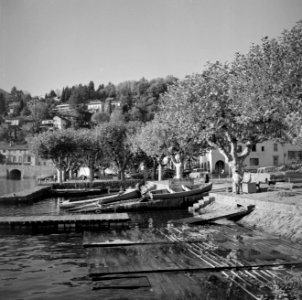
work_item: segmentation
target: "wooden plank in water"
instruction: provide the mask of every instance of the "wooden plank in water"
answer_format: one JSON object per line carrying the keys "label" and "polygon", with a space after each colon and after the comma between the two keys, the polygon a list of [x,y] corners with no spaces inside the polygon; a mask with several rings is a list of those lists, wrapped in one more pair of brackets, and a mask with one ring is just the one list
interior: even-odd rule
{"label": "wooden plank in water", "polygon": [[182,245],[176,244],[148,244],[150,245],[130,246],[126,247],[98,248],[89,248],[88,257],[88,265],[90,265],[91,273],[99,273],[103,274],[136,272],[166,269],[172,269],[198,267],[206,267],[207,265],[200,260],[196,260],[196,257],[187,251]]}
{"label": "wooden plank in water", "polygon": [[227,218],[227,219],[242,216],[248,213],[249,213],[249,209],[242,207],[238,208],[232,209],[226,212],[225,210],[221,211],[217,211],[200,215],[200,216],[191,217],[172,221],[173,223],[177,223],[193,225],[199,225],[204,224],[215,221],[220,219]]}
{"label": "wooden plank in water", "polygon": [[97,285],[93,287],[93,290],[108,289],[134,289],[147,287],[150,288],[151,286],[147,276],[129,276],[131,277],[110,278],[102,278],[99,280]]}
{"label": "wooden plank in water", "polygon": [[235,270],[233,271],[248,270],[277,270],[284,269],[282,270],[302,269],[302,262],[290,262],[292,263],[270,264],[249,265],[237,266],[239,265],[230,266],[200,267],[178,268],[174,268],[176,269],[171,268],[155,269],[144,270],[134,271],[119,271],[103,273],[104,272],[90,272],[89,276],[94,277],[102,276],[107,275],[125,275],[146,274],[168,273],[199,272],[213,272],[230,271]]}
{"label": "wooden plank in water", "polygon": [[72,222],[86,222],[93,221],[97,222],[112,221],[129,221],[130,219],[128,213],[117,213],[113,214],[109,214],[77,215],[70,215],[48,216],[32,216],[10,217],[0,217],[0,224],[19,223],[21,224],[24,223],[51,222],[61,223]]}

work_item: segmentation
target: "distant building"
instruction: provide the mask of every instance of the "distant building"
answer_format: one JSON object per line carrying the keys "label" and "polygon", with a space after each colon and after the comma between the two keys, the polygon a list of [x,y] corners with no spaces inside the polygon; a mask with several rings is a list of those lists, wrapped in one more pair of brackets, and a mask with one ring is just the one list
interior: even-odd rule
{"label": "distant building", "polygon": [[19,103],[17,102],[9,102],[8,105],[8,114],[10,115],[14,114],[14,113],[16,109],[19,105]]}
{"label": "distant building", "polygon": [[49,119],[47,120],[42,120],[40,128],[43,132],[44,131],[53,130],[54,128],[54,121],[53,119]]}
{"label": "distant building", "polygon": [[52,165],[52,162],[49,160],[44,160],[39,158],[34,154],[33,154],[29,148],[28,144],[10,144],[2,142],[0,144],[0,152],[5,158],[4,162],[8,164],[19,164],[35,166],[40,165]]}
{"label": "distant building", "polygon": [[5,119],[5,123],[11,126],[20,126],[21,124],[21,119],[18,117],[14,118],[7,118]]}
{"label": "distant building", "polygon": [[[276,166],[297,164],[302,163],[302,147],[297,145],[293,145],[288,143],[277,143],[273,141],[269,141],[257,144],[252,148],[251,152],[245,160],[244,163],[244,169],[256,169],[260,167],[271,166]],[[203,169],[212,173],[229,173],[229,167],[225,160],[224,156],[217,150],[211,150],[200,157],[200,167]],[[241,152],[243,146],[239,144],[238,148],[238,152]]]}
{"label": "distant building", "polygon": [[69,121],[65,118],[59,116],[55,116],[53,119],[53,128],[56,129],[63,130],[61,129],[66,129],[68,127],[69,123]]}
{"label": "distant building", "polygon": [[103,112],[105,111],[105,103],[99,100],[94,100],[90,101],[87,105],[87,107],[88,111],[94,113],[98,111]]}
{"label": "distant building", "polygon": [[58,105],[54,108],[54,110],[55,112],[64,114],[65,113],[69,113],[73,111],[69,104],[60,104]]}

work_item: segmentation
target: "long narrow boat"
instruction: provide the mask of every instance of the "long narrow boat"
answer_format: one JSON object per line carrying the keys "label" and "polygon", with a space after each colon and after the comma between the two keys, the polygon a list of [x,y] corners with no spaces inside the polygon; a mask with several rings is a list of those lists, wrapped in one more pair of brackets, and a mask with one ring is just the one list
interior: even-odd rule
{"label": "long narrow boat", "polygon": [[55,188],[51,190],[51,191],[54,196],[78,196],[99,195],[106,192],[106,190],[105,189],[93,188],[69,188],[63,189]]}
{"label": "long narrow boat", "polygon": [[125,200],[142,197],[141,196],[141,192],[137,189],[133,189],[131,190],[127,190],[124,192],[120,193],[116,193],[112,195],[99,197],[80,201],[70,201],[69,203],[66,201],[62,203],[63,207],[68,208],[70,208],[74,210],[86,210],[92,207],[94,207],[98,204],[103,204],[115,202]]}
{"label": "long narrow boat", "polygon": [[[147,197],[135,199],[120,201],[112,203],[99,203],[91,205],[91,207],[82,209],[76,212],[87,213],[101,213],[114,212],[137,211],[145,211],[152,210],[169,209],[186,208],[202,198],[212,189],[212,183],[197,188],[189,191],[184,191],[180,192],[170,193],[171,197],[165,197],[161,199],[152,199],[152,196],[148,198]],[[160,195],[166,195],[165,193]]]}
{"label": "long narrow boat", "polygon": [[178,199],[182,199],[183,201],[192,200],[199,200],[200,198],[199,199],[200,194],[203,194],[210,191],[212,188],[212,183],[208,183],[210,184],[197,185],[192,187],[192,189],[190,189],[185,187],[183,187],[187,189],[179,192],[172,192],[166,189],[160,190],[151,191],[150,193],[150,197],[154,200]]}

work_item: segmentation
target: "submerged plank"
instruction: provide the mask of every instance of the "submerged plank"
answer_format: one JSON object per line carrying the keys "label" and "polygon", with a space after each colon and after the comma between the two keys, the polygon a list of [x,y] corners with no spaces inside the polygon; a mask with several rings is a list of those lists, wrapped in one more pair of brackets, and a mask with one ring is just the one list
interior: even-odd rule
{"label": "submerged plank", "polygon": [[145,276],[129,276],[131,277],[110,278],[98,278],[98,284],[92,288],[94,289],[92,290],[107,289],[135,289],[147,287],[151,287],[150,283],[147,277]]}
{"label": "submerged plank", "polygon": [[130,219],[128,213],[116,213],[112,214],[107,214],[75,215],[70,215],[48,216],[24,216],[18,217],[14,216],[10,217],[0,217],[0,224],[16,223],[22,223],[26,222],[26,223],[49,222],[58,222],[56,223],[65,222],[81,222],[86,221],[84,222],[93,221],[97,222],[110,221],[129,221]]}

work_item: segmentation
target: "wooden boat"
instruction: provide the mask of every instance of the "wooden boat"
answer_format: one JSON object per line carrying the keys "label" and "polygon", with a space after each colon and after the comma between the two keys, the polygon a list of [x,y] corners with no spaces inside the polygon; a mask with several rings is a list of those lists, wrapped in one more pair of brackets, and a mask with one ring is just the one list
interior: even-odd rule
{"label": "wooden boat", "polygon": [[102,189],[81,188],[77,188],[71,189],[73,188],[68,188],[66,189],[52,189],[51,191],[53,195],[58,196],[78,196],[95,195],[99,195],[106,192],[106,190]]}
{"label": "wooden boat", "polygon": [[141,197],[141,192],[137,189],[133,189],[131,190],[127,190],[124,192],[116,193],[112,195],[95,198],[90,199],[81,201],[72,201],[68,203],[64,203],[65,207],[71,208],[75,211],[87,211],[93,208],[97,207],[97,205],[103,204],[112,203],[124,200],[132,199]]}
{"label": "wooden boat", "polygon": [[178,192],[172,192],[166,189],[160,190],[151,191],[150,194],[150,198],[154,200],[176,199],[181,199],[186,202],[186,201],[190,201],[201,200],[200,195],[203,195],[208,192],[212,189],[212,183],[208,183],[210,184],[197,185],[192,187],[191,189],[187,187],[183,186],[185,190]]}
{"label": "wooden boat", "polygon": [[[72,208],[77,207],[91,203],[93,203],[98,202],[100,198],[108,196],[108,193],[107,195],[105,194],[106,195],[96,197],[81,199],[69,199],[61,202],[60,205],[61,208]],[[118,193],[113,194],[115,195],[118,195]],[[112,195],[112,194],[110,195],[111,197]]]}
{"label": "wooden boat", "polygon": [[[120,201],[109,203],[101,203],[93,204],[88,208],[84,208],[76,212],[87,213],[103,213],[114,212],[137,211],[160,210],[167,209],[171,209],[186,208],[190,206],[207,194],[211,190],[212,184],[208,184],[201,187],[199,187],[194,190],[171,193],[168,194],[175,197],[165,197],[161,199],[155,199],[147,196],[142,198],[132,199]],[[152,193],[156,192],[161,192],[161,190],[157,190]],[[162,193],[164,194],[159,195],[166,195],[166,193]]]}
{"label": "wooden boat", "polygon": [[222,219],[237,220],[250,213],[255,209],[255,205],[250,205],[246,207],[245,206],[237,205],[237,207],[230,207],[229,209],[223,208],[224,209],[217,210],[196,216],[171,221],[172,223],[181,224],[198,225],[202,225],[208,223],[212,223],[218,220]]}

